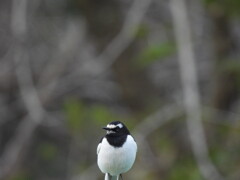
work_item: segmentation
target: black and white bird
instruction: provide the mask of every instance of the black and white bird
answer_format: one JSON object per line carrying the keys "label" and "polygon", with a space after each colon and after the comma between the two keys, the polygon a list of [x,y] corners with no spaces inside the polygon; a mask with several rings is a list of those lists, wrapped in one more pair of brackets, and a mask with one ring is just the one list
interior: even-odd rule
{"label": "black and white bird", "polygon": [[132,166],[135,160],[136,156],[137,149],[137,145],[134,139],[127,128],[122,122],[118,121],[113,121],[103,128],[104,129],[106,130],[106,134],[101,140],[97,148],[97,156],[98,154],[97,162],[100,169],[104,174],[105,172],[105,180],[119,180],[119,177],[124,173],[128,171]]}

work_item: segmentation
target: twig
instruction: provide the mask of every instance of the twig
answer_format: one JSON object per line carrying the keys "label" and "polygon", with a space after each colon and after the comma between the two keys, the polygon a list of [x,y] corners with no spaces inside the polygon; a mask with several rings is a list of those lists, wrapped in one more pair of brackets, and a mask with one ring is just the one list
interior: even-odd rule
{"label": "twig", "polygon": [[197,164],[202,174],[206,179],[211,180],[223,180],[223,178],[220,174],[211,160],[208,156],[208,149],[205,136],[204,131],[203,125],[201,119],[201,110],[200,99],[198,90],[197,77],[195,66],[195,59],[194,55],[193,46],[190,34],[190,27],[189,22],[187,16],[187,11],[186,4],[184,0],[171,0],[170,3],[171,13],[172,11],[173,22],[179,55],[179,62],[184,98],[186,112],[187,118],[187,126],[191,144],[194,155],[196,159]]}

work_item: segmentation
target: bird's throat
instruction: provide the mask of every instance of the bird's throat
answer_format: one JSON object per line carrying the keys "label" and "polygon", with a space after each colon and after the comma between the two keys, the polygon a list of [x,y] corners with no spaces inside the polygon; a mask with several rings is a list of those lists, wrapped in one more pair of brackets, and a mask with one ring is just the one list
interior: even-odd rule
{"label": "bird's throat", "polygon": [[111,134],[107,135],[106,134],[106,138],[109,144],[117,148],[122,147],[125,142],[127,138],[127,135],[115,136],[114,136]]}

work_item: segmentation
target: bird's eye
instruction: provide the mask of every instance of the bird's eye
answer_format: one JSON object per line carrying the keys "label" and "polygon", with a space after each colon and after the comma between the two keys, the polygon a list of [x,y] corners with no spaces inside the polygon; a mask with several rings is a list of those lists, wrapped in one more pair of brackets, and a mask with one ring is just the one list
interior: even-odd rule
{"label": "bird's eye", "polygon": [[120,127],[119,129],[118,125],[115,129],[115,131],[119,131]]}

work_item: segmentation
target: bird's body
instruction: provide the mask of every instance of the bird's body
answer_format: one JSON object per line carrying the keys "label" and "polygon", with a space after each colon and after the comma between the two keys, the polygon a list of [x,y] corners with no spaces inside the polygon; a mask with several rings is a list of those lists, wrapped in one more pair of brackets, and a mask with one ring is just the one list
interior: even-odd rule
{"label": "bird's body", "polygon": [[105,176],[105,180],[113,180],[118,179],[120,175],[128,171],[132,166],[135,160],[136,156],[137,149],[137,145],[133,138],[124,124],[118,121],[114,121],[116,122],[109,123],[107,127],[106,126],[107,133],[105,137],[103,137],[97,148],[98,161],[98,165],[101,171],[106,174]]}
{"label": "bird's body", "polygon": [[[101,146],[101,149],[98,155],[98,165],[100,169],[103,173],[108,173],[113,176],[114,176],[127,172],[132,166],[135,160],[137,147],[135,142],[132,137],[128,135],[128,136],[125,143],[124,143],[122,147],[118,148],[116,148],[109,144],[106,138],[103,138],[102,143],[98,146]],[[132,146],[134,145],[135,147]]]}

